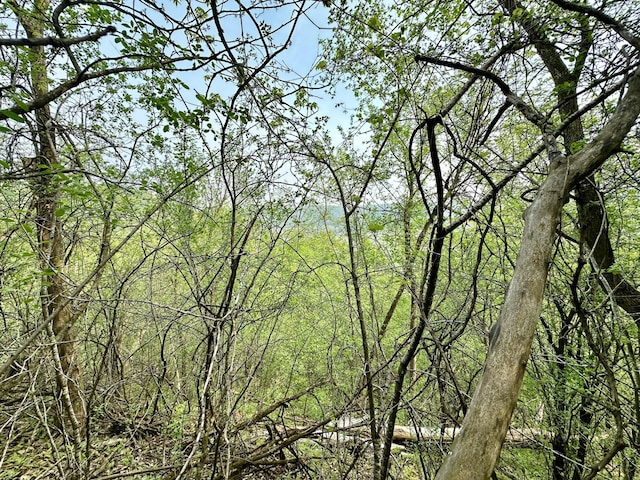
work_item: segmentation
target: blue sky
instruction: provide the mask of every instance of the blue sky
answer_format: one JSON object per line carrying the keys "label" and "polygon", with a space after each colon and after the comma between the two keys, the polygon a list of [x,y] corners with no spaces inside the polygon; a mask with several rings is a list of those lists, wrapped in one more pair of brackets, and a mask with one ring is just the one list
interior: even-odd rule
{"label": "blue sky", "polygon": [[[317,73],[315,67],[322,52],[320,41],[332,36],[332,27],[328,24],[329,9],[323,6],[321,2],[313,0],[305,2],[306,11],[299,18],[293,34],[290,46],[279,56],[277,61],[284,64],[293,71],[286,79],[295,80],[299,77],[305,77],[310,73]],[[319,107],[318,115],[329,117],[329,123],[333,139],[338,141],[337,128],[338,124],[346,128],[349,116],[344,114],[344,107],[336,108],[335,104],[340,103],[354,109],[356,103],[355,98],[343,85],[335,85],[336,97],[332,98],[320,91],[314,91],[315,99]],[[273,36],[276,44],[284,41],[289,33],[291,25],[287,25],[294,13],[290,5],[266,10],[255,19],[269,23],[274,29],[283,25],[287,26]],[[235,16],[225,20],[223,25],[226,36],[230,39],[236,38],[243,33],[257,35],[255,30],[248,19]],[[201,72],[192,72],[185,75],[192,89],[202,93],[205,88],[205,83]],[[235,85],[224,85],[220,83],[216,85],[217,91],[210,93],[218,93],[224,97],[225,93],[230,94],[235,90]],[[235,2],[228,0],[230,6],[235,6]]]}
{"label": "blue sky", "polygon": [[[333,36],[332,26],[328,23],[329,11],[320,1],[306,0],[303,5],[306,10],[299,18],[292,37],[290,45],[278,58],[276,62],[287,65],[292,71],[285,79],[294,81],[319,71],[314,69],[322,53],[321,40]],[[332,85],[336,93],[334,99],[327,93],[315,89],[312,93],[319,108],[317,115],[329,117],[329,130],[335,146],[343,142],[337,127],[348,128],[350,120],[349,113],[345,113],[345,107],[352,109],[357,105],[356,100],[344,85]],[[217,79],[209,87],[203,70],[181,72],[177,75],[189,86],[189,89],[180,89],[179,95],[189,104],[189,108],[195,108],[200,104],[196,99],[196,93],[203,94],[207,92],[227,98],[236,91],[237,82],[225,82]],[[258,37],[256,30],[248,15],[238,15],[227,13],[233,9],[238,9],[238,2],[234,0],[218,0],[218,8],[228,12],[221,17],[225,36],[231,42],[245,34]],[[290,20],[294,17],[293,5],[285,5],[272,8],[266,8],[261,11],[256,8],[251,11],[258,21],[263,21],[274,28],[285,27],[273,35],[275,44],[283,42],[287,37],[291,28]],[[181,1],[165,0],[156,4],[169,15],[178,19],[183,18],[199,4],[197,0]],[[117,56],[120,46],[111,35],[101,41],[107,52],[111,50]],[[171,38],[182,45],[188,45],[189,39],[183,34],[175,35]],[[162,16],[152,10],[146,10],[153,20],[159,23],[166,22]],[[144,12],[142,3],[135,4],[137,0],[129,0],[130,6],[140,13]],[[217,39],[216,29],[211,20],[209,34]],[[203,1],[202,6],[210,11],[210,6]],[[221,50],[220,42],[216,41],[216,50]],[[120,31],[127,27],[119,26]],[[263,2],[267,5],[277,3]],[[258,64],[261,58],[253,63]]]}

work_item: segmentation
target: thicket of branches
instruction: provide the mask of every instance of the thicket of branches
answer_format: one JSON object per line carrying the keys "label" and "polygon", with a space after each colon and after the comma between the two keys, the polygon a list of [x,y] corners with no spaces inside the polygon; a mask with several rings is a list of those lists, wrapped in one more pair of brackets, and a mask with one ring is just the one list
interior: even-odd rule
{"label": "thicket of branches", "polygon": [[[332,31],[309,70],[300,72],[288,48],[317,49],[296,44],[300,30],[310,30],[324,6],[312,1],[172,3],[10,1],[0,7],[0,134],[3,138],[0,243],[0,341],[0,470],[13,477],[104,478],[139,475],[151,478],[274,478],[285,475],[318,478],[631,478],[637,477],[640,416],[638,250],[638,144],[640,24],[638,2],[470,2],[336,3],[327,7]],[[345,84],[358,102],[337,131],[321,106]],[[37,462],[35,447],[47,452]]]}

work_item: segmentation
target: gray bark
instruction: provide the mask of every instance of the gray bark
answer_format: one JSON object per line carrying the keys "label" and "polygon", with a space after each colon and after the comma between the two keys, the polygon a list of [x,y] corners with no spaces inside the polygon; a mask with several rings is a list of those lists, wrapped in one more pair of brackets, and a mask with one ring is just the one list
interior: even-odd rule
{"label": "gray bark", "polygon": [[583,179],[603,164],[620,145],[640,114],[640,71],[636,70],[628,83],[628,90],[612,117],[595,138],[576,154],[568,156],[553,152],[546,180],[540,188],[537,197],[524,213],[525,227],[514,272],[499,319],[500,331],[487,355],[486,366],[463,422],[461,431],[452,445],[452,450],[436,476],[436,480],[472,480],[489,479],[495,467],[518,397],[541,309],[552,250],[562,210],[570,191]]}

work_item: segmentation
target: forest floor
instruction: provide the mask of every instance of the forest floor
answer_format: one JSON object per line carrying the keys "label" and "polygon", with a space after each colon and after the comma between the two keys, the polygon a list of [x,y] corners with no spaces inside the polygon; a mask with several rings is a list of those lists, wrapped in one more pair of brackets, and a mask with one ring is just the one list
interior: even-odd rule
{"label": "forest floor", "polygon": [[[195,449],[188,468],[184,468],[193,446],[193,434],[179,438],[160,433],[141,435],[133,435],[129,432],[93,435],[90,439],[89,456],[84,449],[75,453],[70,443],[65,443],[62,436],[55,437],[34,431],[13,436],[10,443],[2,446],[0,461],[0,480],[51,480],[55,479],[76,480],[82,479],[101,480],[129,479],[142,480],[164,480],[175,479],[182,470],[184,479],[211,478],[225,478],[225,465],[213,466],[212,457],[203,462],[200,448]],[[292,445],[264,458],[260,464],[243,466],[226,472],[231,478],[261,480],[284,478],[320,479],[347,478],[357,480],[370,478],[371,457],[366,448],[355,451],[345,448],[334,450],[309,439],[303,439]],[[415,457],[407,453],[402,459],[402,474],[395,478],[410,480],[420,478],[416,471]],[[234,465],[239,457],[221,455],[223,464]],[[219,473],[212,476],[214,469]],[[240,455],[250,453],[239,451]]]}

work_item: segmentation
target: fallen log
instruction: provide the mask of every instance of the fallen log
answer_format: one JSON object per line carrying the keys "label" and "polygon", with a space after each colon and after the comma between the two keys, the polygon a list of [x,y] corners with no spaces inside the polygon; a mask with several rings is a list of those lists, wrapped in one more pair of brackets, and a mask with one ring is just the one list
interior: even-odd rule
{"label": "fallen log", "polygon": [[[392,440],[395,442],[415,442],[428,441],[451,442],[460,431],[459,427],[436,428],[403,426],[395,426]],[[550,440],[551,436],[550,432],[536,428],[510,428],[505,439],[505,444],[524,444]]]}
{"label": "fallen log", "polygon": [[[314,431],[305,426],[276,425],[275,430],[281,438],[286,438],[305,430],[310,433],[309,437],[331,445],[354,444],[367,441],[369,437],[369,431],[366,418],[341,418],[333,422],[328,422],[325,427]],[[432,427],[420,427],[396,425],[393,431],[392,441],[397,444],[426,442],[451,443],[460,431],[460,427],[448,427],[444,428]],[[525,448],[533,444],[551,440],[551,432],[537,428],[511,427],[507,433],[504,444],[515,447]]]}

